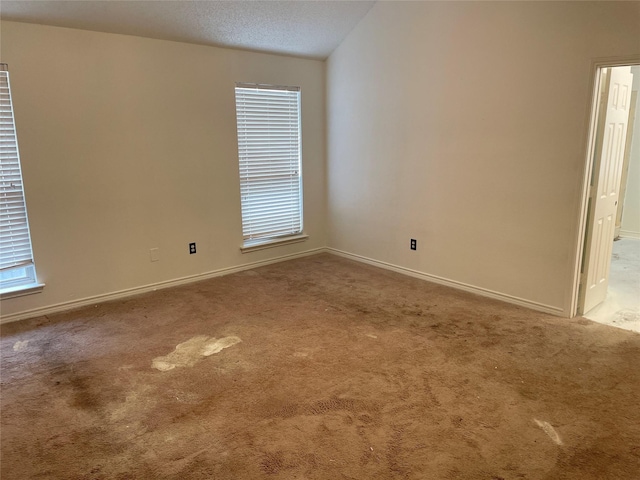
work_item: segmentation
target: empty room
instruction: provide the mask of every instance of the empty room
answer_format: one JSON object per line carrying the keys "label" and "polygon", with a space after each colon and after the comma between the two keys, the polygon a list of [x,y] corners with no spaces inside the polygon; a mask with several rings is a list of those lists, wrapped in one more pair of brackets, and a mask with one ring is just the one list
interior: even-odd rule
{"label": "empty room", "polygon": [[335,479],[638,480],[640,476],[640,113],[640,2],[467,1],[1,1],[0,10],[0,475],[1,479]]}

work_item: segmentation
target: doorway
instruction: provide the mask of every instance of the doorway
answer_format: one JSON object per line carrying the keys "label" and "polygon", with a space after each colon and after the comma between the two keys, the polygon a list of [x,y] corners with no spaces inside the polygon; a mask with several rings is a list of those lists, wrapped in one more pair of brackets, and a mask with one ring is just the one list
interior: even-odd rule
{"label": "doorway", "polygon": [[587,164],[589,182],[585,190],[584,237],[581,254],[578,294],[574,312],[593,320],[640,332],[640,101],[638,93],[640,89],[640,66],[635,64],[619,64],[597,66]]}

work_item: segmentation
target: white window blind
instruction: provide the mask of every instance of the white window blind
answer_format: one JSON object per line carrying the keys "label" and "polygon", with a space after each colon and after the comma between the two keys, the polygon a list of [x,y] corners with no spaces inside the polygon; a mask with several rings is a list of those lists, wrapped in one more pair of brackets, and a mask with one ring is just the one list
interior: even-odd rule
{"label": "white window blind", "polygon": [[302,196],[300,118],[300,89],[296,87],[279,87],[237,84],[235,91],[236,105],[243,235],[244,245],[248,246],[272,239],[300,234],[302,230]]}
{"label": "white window blind", "polygon": [[19,155],[10,88],[9,73],[5,65],[0,64],[0,288],[35,282],[35,272],[33,266],[33,259],[22,180]]}

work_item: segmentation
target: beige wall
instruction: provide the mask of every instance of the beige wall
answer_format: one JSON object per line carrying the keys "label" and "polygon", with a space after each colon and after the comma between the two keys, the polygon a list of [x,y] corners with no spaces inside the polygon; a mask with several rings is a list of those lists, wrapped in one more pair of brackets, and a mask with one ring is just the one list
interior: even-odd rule
{"label": "beige wall", "polygon": [[[282,256],[325,246],[325,107],[324,62],[117,35],[3,21],[1,33],[1,59],[9,65],[34,253],[39,279],[47,284],[44,293],[2,301],[3,316]],[[307,242],[242,255],[239,249],[242,239],[235,120],[234,85],[236,81],[301,86],[305,231],[311,236]],[[148,249],[160,248],[160,261],[151,263]],[[198,254],[188,255],[188,243],[196,241]]]}
{"label": "beige wall", "polygon": [[[378,2],[328,60],[327,73],[329,247],[499,294],[566,315],[570,313],[580,213],[594,58],[640,54],[640,4],[601,2]],[[409,238],[418,239],[418,251],[409,251]]]}
{"label": "beige wall", "polygon": [[[43,293],[1,302],[4,316],[328,246],[566,314],[570,309],[590,101],[592,60],[640,53],[640,4],[632,2],[470,2],[379,2],[327,61],[327,164],[325,160],[324,62],[123,36],[2,21],[0,53],[10,68],[32,236],[39,277],[47,284]],[[303,144],[306,242],[242,255],[233,84],[238,81],[302,86]],[[160,262],[149,262],[149,248],[160,248]],[[199,253],[189,257],[186,244],[196,240]],[[409,238],[418,238],[418,251],[409,251]]]}
{"label": "beige wall", "polygon": [[[623,215],[621,223],[621,235],[636,238],[640,238],[640,92],[636,99],[637,103],[633,133],[629,161],[629,168],[627,180],[627,188],[624,200]],[[635,66],[630,70],[634,76],[633,83],[633,90],[640,91],[640,66]]]}

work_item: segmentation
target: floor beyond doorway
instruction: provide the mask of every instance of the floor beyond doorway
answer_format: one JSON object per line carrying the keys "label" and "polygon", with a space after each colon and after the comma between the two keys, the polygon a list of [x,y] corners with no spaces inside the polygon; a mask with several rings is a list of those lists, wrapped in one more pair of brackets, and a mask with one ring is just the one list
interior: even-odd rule
{"label": "floor beyond doorway", "polygon": [[640,333],[640,239],[623,237],[614,242],[612,256],[609,283],[606,300],[583,316],[591,320]]}

